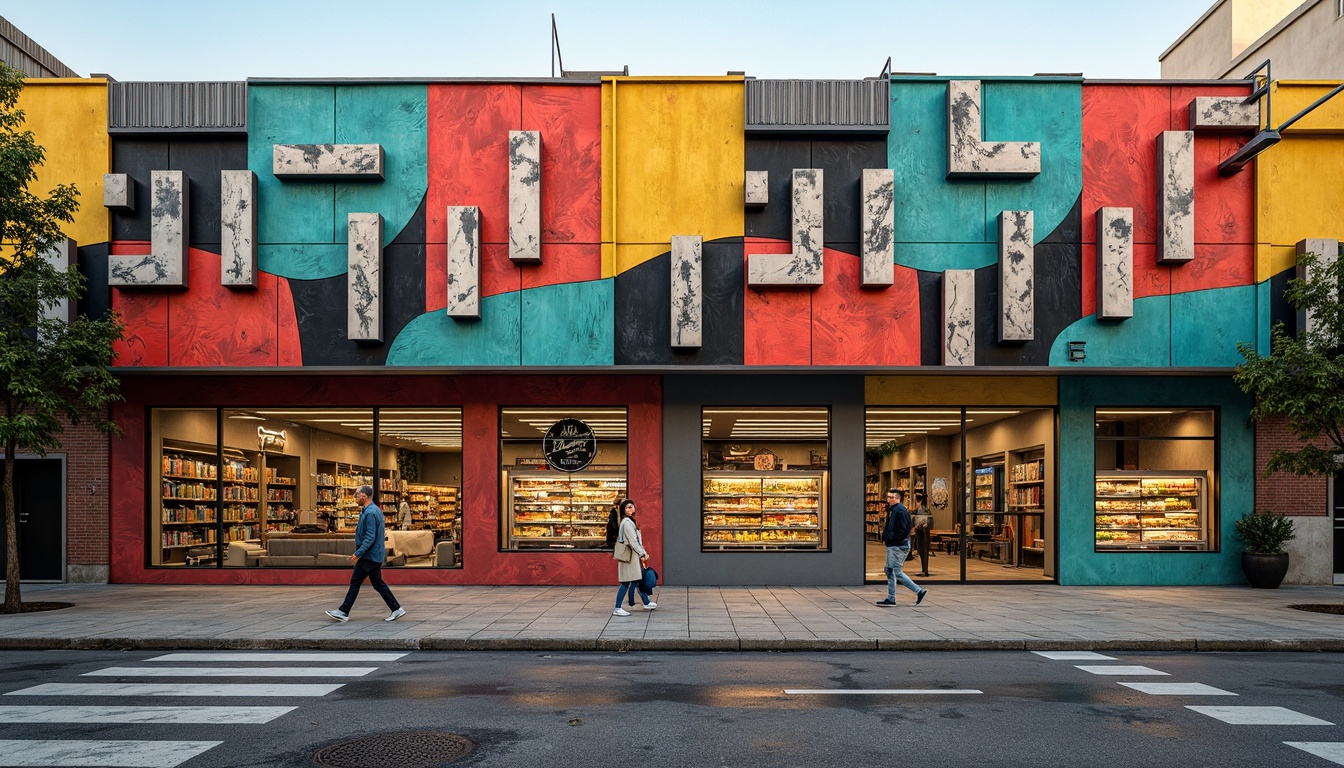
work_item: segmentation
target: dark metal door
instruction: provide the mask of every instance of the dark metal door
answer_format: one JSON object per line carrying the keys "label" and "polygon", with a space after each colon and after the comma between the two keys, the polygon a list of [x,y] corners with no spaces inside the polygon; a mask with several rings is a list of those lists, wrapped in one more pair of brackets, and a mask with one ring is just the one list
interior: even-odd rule
{"label": "dark metal door", "polygon": [[[1344,574],[1344,472],[1339,472],[1334,475],[1332,483],[1331,503],[1334,532],[1334,567],[1333,572],[1337,575]],[[1334,583],[1340,583],[1337,578]]]}
{"label": "dark metal door", "polygon": [[[18,511],[18,524],[21,580],[62,581],[63,463],[60,459],[19,459],[15,466],[15,500]],[[2,579],[6,562],[5,527],[0,516],[0,579]],[[4,509],[4,497],[0,492],[0,515]]]}

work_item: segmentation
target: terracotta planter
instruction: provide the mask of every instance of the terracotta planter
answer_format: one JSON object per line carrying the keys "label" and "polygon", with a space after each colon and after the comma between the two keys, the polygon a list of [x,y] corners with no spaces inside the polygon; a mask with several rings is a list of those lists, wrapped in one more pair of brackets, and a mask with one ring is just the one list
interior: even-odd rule
{"label": "terracotta planter", "polygon": [[1244,552],[1241,556],[1241,564],[1247,580],[1252,587],[1257,588],[1271,589],[1279,587],[1285,576],[1289,566],[1289,554],[1264,554]]}

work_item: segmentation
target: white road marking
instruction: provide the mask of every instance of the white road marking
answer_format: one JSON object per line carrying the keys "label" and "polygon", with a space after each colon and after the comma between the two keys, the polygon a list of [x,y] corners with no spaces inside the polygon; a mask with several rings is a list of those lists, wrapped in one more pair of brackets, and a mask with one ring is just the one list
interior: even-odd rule
{"label": "white road marking", "polygon": [[0,740],[0,754],[5,766],[91,766],[121,768],[172,768],[223,743],[218,741],[80,740]]}
{"label": "white road marking", "polygon": [[1162,696],[1167,695],[1176,696],[1180,695],[1203,696],[1237,696],[1238,694],[1200,683],[1127,682],[1119,682],[1120,685],[1148,694]]}
{"label": "white road marking", "polygon": [[199,696],[222,697],[320,697],[339,689],[343,684],[144,684],[119,683],[109,684],[79,683],[61,684],[49,683],[6,693],[5,696]]}
{"label": "white road marking", "polygon": [[398,652],[294,652],[290,653],[252,652],[192,652],[172,653],[148,659],[146,661],[198,662],[251,661],[279,662],[288,661],[319,662],[360,662],[395,661],[409,654]]}
{"label": "white road marking", "polygon": [[1104,655],[1090,651],[1033,651],[1034,654],[1053,660],[1107,660],[1114,661],[1114,657]]}
{"label": "white road marking", "polygon": [[784,689],[784,694],[795,695],[967,695],[982,694],[982,691],[973,689]]}
{"label": "white road marking", "polygon": [[1286,708],[1274,706],[1205,706],[1187,705],[1187,708],[1230,724],[1239,725],[1333,725],[1333,723],[1300,713]]}
{"label": "white road marking", "polygon": [[260,724],[269,722],[297,708],[293,707],[234,707],[212,706],[190,707],[168,706],[0,706],[0,723],[122,723],[215,724]]}
{"label": "white road marking", "polygon": [[363,676],[376,671],[378,667],[110,667],[86,673],[80,676],[153,677],[351,677]]}
{"label": "white road marking", "polygon": [[1075,665],[1076,668],[1095,675],[1130,676],[1167,676],[1169,674],[1143,666],[1129,665],[1091,666],[1083,665]]}
{"label": "white road marking", "polygon": [[1344,742],[1283,742],[1284,744],[1309,753],[1340,765],[1344,765]]}

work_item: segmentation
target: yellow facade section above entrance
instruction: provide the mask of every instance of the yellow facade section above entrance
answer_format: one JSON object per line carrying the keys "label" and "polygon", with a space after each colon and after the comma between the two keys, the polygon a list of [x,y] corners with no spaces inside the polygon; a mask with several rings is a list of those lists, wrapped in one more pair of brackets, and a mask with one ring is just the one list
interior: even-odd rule
{"label": "yellow facade section above entrance", "polygon": [[868,376],[865,380],[865,404],[870,405],[982,405],[1053,406],[1058,404],[1058,379],[1053,377],[925,376]]}
{"label": "yellow facade section above entrance", "polygon": [[45,148],[45,161],[29,191],[42,197],[59,184],[74,184],[79,192],[79,207],[73,222],[62,226],[66,235],[81,245],[109,242],[110,218],[103,204],[103,177],[110,169],[111,145],[108,133],[107,80],[103,78],[33,78],[26,80],[18,102],[26,117],[25,128],[33,132],[35,141]]}

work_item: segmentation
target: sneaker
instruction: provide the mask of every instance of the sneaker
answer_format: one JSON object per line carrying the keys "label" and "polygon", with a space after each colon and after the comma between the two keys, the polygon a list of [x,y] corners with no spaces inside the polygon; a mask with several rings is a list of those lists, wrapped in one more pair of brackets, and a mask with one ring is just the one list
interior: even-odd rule
{"label": "sneaker", "polygon": [[876,602],[875,604],[879,606],[888,607],[898,605],[894,600],[888,598]]}
{"label": "sneaker", "polygon": [[631,616],[630,612],[618,607],[613,611],[613,615],[618,616]]}
{"label": "sneaker", "polygon": [[918,606],[924,600],[928,593],[928,589],[922,589],[917,595],[917,597],[915,605]]}
{"label": "sneaker", "polygon": [[392,612],[384,621],[391,622],[396,620],[401,617],[405,615],[406,611],[402,608],[398,608]]}
{"label": "sneaker", "polygon": [[339,622],[347,622],[349,618],[347,614],[337,609],[335,610],[329,610],[325,612],[330,618]]}
{"label": "sneaker", "polygon": [[649,602],[643,606],[644,610],[651,611],[657,608],[657,602]]}

